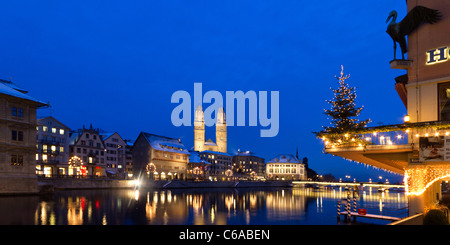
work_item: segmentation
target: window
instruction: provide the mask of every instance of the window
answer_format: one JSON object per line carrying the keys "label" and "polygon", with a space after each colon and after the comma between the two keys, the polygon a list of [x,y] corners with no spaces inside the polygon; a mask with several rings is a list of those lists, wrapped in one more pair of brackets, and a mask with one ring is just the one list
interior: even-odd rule
{"label": "window", "polygon": [[46,153],[47,151],[47,145],[43,145],[43,152]]}
{"label": "window", "polygon": [[12,107],[11,115],[14,117],[16,117],[23,118],[23,114],[24,112],[23,108]]}
{"label": "window", "polygon": [[64,129],[60,129],[59,131],[60,135],[64,135]]}
{"label": "window", "polygon": [[52,128],[52,133],[56,133],[57,131],[57,129],[56,128]]}
{"label": "window", "polygon": [[438,86],[439,114],[439,120],[444,121],[450,121],[450,82],[446,82],[448,83],[440,83]]}
{"label": "window", "polygon": [[11,165],[18,166],[23,166],[23,155],[11,155]]}
{"label": "window", "polygon": [[16,130],[12,130],[11,140],[17,140],[17,131]]}
{"label": "window", "polygon": [[48,131],[48,127],[47,126],[43,126],[43,131],[46,132]]}
{"label": "window", "polygon": [[42,156],[42,160],[43,162],[47,162],[47,158],[48,159],[46,154],[43,154]]}
{"label": "window", "polygon": [[86,133],[86,138],[88,139],[89,138],[89,134]]}
{"label": "window", "polygon": [[91,157],[89,157],[89,163],[93,163],[93,158]]}
{"label": "window", "polygon": [[23,131],[12,130],[11,133],[12,131],[11,136],[11,140],[17,141],[21,141],[25,140],[23,138],[24,134],[23,136]]}
{"label": "window", "polygon": [[56,146],[54,145],[52,145],[51,148],[52,153],[54,153],[56,150]]}

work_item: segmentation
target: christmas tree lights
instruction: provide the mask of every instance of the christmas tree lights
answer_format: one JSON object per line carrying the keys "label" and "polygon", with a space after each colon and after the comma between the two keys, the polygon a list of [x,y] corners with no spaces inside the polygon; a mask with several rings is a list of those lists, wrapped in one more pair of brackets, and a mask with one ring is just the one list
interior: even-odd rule
{"label": "christmas tree lights", "polygon": [[336,133],[340,134],[352,130],[364,128],[370,121],[369,119],[363,121],[359,121],[357,117],[358,117],[364,107],[356,107],[355,103],[356,95],[355,91],[356,87],[350,87],[345,81],[351,76],[349,75],[344,76],[343,67],[341,65],[341,70],[340,77],[336,77],[339,81],[339,86],[336,90],[331,88],[334,93],[334,100],[328,101],[327,102],[332,105],[330,109],[325,109],[325,114],[331,117],[331,122],[332,126],[327,127],[323,127],[326,133]]}

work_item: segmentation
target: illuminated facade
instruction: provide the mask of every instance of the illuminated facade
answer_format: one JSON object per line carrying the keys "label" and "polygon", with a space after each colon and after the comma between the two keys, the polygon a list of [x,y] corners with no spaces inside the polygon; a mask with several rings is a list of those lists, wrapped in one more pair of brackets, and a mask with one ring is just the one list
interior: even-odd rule
{"label": "illuminated facade", "polygon": [[369,165],[403,175],[407,193],[410,198],[410,214],[421,213],[441,198],[440,182],[450,176],[450,110],[450,61],[448,63],[450,42],[450,34],[447,30],[450,25],[450,19],[444,17],[450,14],[450,2],[435,0],[418,0],[414,1],[407,1],[407,9],[408,13],[415,7],[420,5],[439,11],[443,17],[437,23],[431,24],[425,23],[417,27],[413,32],[408,35],[408,56],[406,60],[391,60],[391,68],[407,70],[405,74],[396,78],[395,88],[407,110],[404,124],[374,127],[338,135],[317,135],[323,139],[325,147],[325,152],[351,160]]}
{"label": "illuminated facade", "polygon": [[37,142],[36,165],[36,174],[47,177],[51,177],[67,175],[68,171],[69,153],[69,138],[70,128],[60,122],[52,117],[51,116],[43,118],[37,120]]}
{"label": "illuminated facade", "polygon": [[209,179],[216,181],[222,181],[231,180],[234,174],[232,170],[232,157],[230,154],[226,153],[206,150],[198,153],[201,159],[212,164],[208,167],[209,173]]}
{"label": "illuminated facade", "polygon": [[158,180],[186,179],[187,167],[189,159],[189,152],[181,142],[180,140],[164,136],[161,136],[144,132],[141,132],[135,142],[132,149],[133,163],[133,176],[145,176],[150,179]]}
{"label": "illuminated facade", "polygon": [[187,171],[187,179],[190,180],[205,180],[209,179],[209,172],[211,168],[212,163],[206,160],[201,157],[200,156],[199,152],[195,151],[189,151],[190,153],[188,166]]}
{"label": "illuminated facade", "polygon": [[248,151],[240,151],[239,149],[237,154],[233,156],[233,171],[236,173],[240,173],[244,176],[253,177],[255,178],[259,176],[259,177],[263,177],[265,173],[265,159],[257,156],[252,152]]}
{"label": "illuminated facade", "polygon": [[274,180],[306,180],[306,172],[305,165],[299,160],[291,154],[281,154],[266,162],[266,175],[267,179]]}
{"label": "illuminated facade", "polygon": [[216,144],[210,139],[205,142],[205,124],[203,116],[203,111],[201,106],[198,106],[195,111],[194,130],[194,150],[199,152],[208,150],[209,151],[214,151],[218,152],[227,153],[227,128],[225,118],[225,114],[223,108],[221,107],[218,112],[216,126]]}
{"label": "illuminated facade", "polygon": [[[102,177],[106,176],[106,167],[105,156],[106,148],[98,129],[93,129],[91,124],[89,130],[83,126],[83,129],[79,129],[71,132],[69,140],[70,148],[70,158],[79,157],[82,161],[86,169],[82,172],[82,176],[97,177]],[[72,172],[69,167],[69,171],[68,175],[78,175],[77,172]]]}
{"label": "illuminated facade", "polygon": [[19,88],[10,81],[0,80],[0,102],[1,106],[0,115],[0,194],[17,193],[37,193],[38,189],[36,173],[36,129],[37,123],[36,114],[36,110],[46,105],[46,104],[29,96],[25,90]]}

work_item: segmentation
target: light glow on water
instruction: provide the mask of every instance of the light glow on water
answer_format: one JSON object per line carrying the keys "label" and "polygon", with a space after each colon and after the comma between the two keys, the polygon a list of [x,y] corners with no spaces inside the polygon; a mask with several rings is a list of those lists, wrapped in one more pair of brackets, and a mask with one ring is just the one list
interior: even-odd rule
{"label": "light glow on water", "polygon": [[[58,191],[49,197],[26,196],[22,197],[0,197],[0,207],[14,204],[17,208],[0,210],[0,224],[49,225],[85,225],[89,224],[102,225],[164,225],[218,225],[222,224],[239,225],[337,225],[337,201],[347,198],[347,191],[342,187],[318,189],[295,187],[294,188],[246,189],[211,189],[195,190],[191,189],[155,190],[82,190]],[[404,192],[379,192],[368,188],[360,191],[357,200],[357,207],[367,208],[367,213],[403,217],[407,216],[407,199]],[[358,222],[378,224],[387,224],[389,221],[358,218]]]}

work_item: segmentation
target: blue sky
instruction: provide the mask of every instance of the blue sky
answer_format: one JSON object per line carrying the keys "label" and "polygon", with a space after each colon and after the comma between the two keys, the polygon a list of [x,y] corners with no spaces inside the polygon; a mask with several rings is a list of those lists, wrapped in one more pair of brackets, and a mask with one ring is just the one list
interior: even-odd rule
{"label": "blue sky", "polygon": [[[96,128],[119,132],[123,138],[136,139],[140,131],[180,138],[186,146],[193,147],[193,127],[174,127],[171,122],[171,113],[176,104],[170,103],[171,95],[179,89],[193,94],[194,83],[203,82],[203,91],[216,90],[225,95],[225,91],[280,91],[280,133],[274,138],[259,138],[260,127],[228,127],[228,147],[230,154],[240,150],[251,150],[267,160],[281,153],[295,153],[298,145],[300,157],[308,157],[310,166],[321,174],[331,173],[338,178],[349,175],[363,181],[381,175],[393,181],[401,180],[403,176],[391,174],[322,153],[322,143],[311,134],[329,123],[322,110],[329,107],[325,101],[334,98],[330,87],[336,87],[341,64],[351,77],[347,81],[357,88],[357,106],[365,105],[360,119],[371,118],[372,125],[401,123],[406,110],[394,88],[394,78],[406,72],[390,69],[389,62],[393,57],[393,43],[387,34],[385,20],[391,10],[398,10],[400,20],[406,15],[406,4],[404,0],[356,1],[301,1],[297,0],[275,1],[234,1],[175,1],[18,1],[1,2],[0,26],[4,36],[0,40],[0,78],[9,79],[28,90],[32,96],[51,103],[52,110],[39,110],[38,116],[52,115],[73,129],[92,124]],[[214,128],[207,128],[207,138],[214,138]]]}

